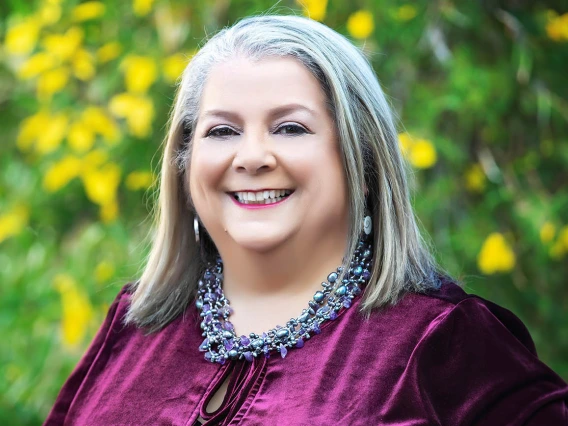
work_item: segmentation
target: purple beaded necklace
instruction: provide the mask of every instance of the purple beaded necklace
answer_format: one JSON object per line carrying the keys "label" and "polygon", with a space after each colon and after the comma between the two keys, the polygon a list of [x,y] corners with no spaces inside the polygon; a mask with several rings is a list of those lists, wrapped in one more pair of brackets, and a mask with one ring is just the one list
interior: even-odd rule
{"label": "purple beaded necklace", "polygon": [[329,274],[326,281],[322,283],[322,290],[317,291],[299,316],[288,321],[285,326],[278,326],[260,335],[252,333],[248,336],[237,336],[229,319],[232,310],[222,291],[223,267],[221,258],[217,256],[216,263],[209,264],[199,284],[196,305],[200,313],[202,334],[205,338],[199,348],[204,353],[207,361],[223,364],[228,360],[245,360],[251,362],[262,353],[268,358],[272,350],[278,352],[285,359],[289,348],[301,348],[312,335],[321,333],[320,325],[326,321],[335,320],[342,309],[348,309],[355,297],[361,294],[362,290],[369,280],[372,260],[372,248],[367,236],[364,233],[358,244],[347,271],[341,280],[342,266]]}

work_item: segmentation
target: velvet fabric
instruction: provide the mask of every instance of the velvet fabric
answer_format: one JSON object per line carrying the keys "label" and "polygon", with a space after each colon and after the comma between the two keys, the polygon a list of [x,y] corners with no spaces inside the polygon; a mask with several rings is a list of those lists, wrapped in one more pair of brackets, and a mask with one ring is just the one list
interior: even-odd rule
{"label": "velvet fabric", "polygon": [[[133,326],[124,327],[122,320],[130,300],[126,285],[110,307],[107,318],[87,351],[63,387],[44,425],[195,425],[200,414],[208,424],[237,425],[515,425],[568,425],[568,386],[561,378],[539,360],[529,333],[520,320],[509,311],[479,297],[466,294],[458,285],[445,281],[440,290],[427,294],[407,294],[398,304],[373,313],[368,320],[359,311],[359,299],[335,320],[324,323],[319,334],[307,341],[302,349],[290,349],[284,360],[277,352],[269,358],[260,357],[251,362],[235,361],[220,365],[207,362],[198,348],[202,341],[197,310],[193,304],[173,322],[159,332],[148,336]],[[223,404],[215,413],[205,413],[208,400],[229,374],[231,378]]]}

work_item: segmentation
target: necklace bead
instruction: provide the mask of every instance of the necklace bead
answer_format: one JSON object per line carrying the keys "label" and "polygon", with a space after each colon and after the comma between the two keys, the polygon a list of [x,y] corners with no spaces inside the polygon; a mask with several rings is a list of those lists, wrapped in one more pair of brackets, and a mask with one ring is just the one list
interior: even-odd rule
{"label": "necklace bead", "polygon": [[215,263],[209,265],[198,283],[196,306],[202,319],[200,326],[205,338],[199,347],[207,361],[223,364],[228,360],[245,360],[250,362],[262,354],[268,358],[271,351],[279,352],[282,358],[286,357],[289,348],[302,348],[312,335],[321,333],[321,323],[335,320],[342,309],[349,309],[354,298],[362,293],[362,289],[370,280],[371,258],[371,246],[364,235],[358,243],[355,253],[349,264],[350,266],[340,281],[338,281],[344,269],[339,267],[327,276],[327,281],[322,283],[322,290],[317,290],[309,304],[297,318],[290,318],[285,327],[277,326],[260,336],[253,332],[246,336],[237,336],[229,319],[232,310],[222,290],[223,273],[222,260],[218,256]]}

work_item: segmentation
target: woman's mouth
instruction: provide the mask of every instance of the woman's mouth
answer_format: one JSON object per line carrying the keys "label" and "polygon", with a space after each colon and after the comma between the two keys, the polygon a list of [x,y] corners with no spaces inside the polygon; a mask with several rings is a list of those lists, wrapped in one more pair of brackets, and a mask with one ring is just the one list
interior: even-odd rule
{"label": "woman's mouth", "polygon": [[277,203],[285,199],[295,191],[288,189],[269,189],[271,190],[253,191],[244,191],[232,192],[230,193],[239,204],[254,205],[268,205]]}

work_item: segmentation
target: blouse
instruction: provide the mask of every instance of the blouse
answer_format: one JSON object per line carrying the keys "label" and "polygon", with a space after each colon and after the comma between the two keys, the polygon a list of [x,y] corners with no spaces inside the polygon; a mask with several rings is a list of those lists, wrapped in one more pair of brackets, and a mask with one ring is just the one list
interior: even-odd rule
{"label": "blouse", "polygon": [[[289,349],[284,360],[278,352],[249,361],[229,361],[222,365],[208,362],[198,348],[202,341],[199,314],[193,302],[182,315],[158,332],[149,335],[133,325],[125,326],[123,320],[131,295],[127,285],[121,290],[109,309],[107,317],[90,346],[62,388],[44,425],[175,425],[194,426],[201,415],[207,425],[486,425],[568,425],[568,385],[554,372],[539,360],[532,339],[522,322],[508,310],[482,298],[468,294],[456,284],[445,280],[440,289],[425,294],[407,293],[396,305],[377,310],[368,317],[359,311],[360,297],[334,320],[322,323],[321,332],[309,339],[301,349]],[[228,388],[221,406],[210,414],[205,409],[210,399],[230,374]]]}

